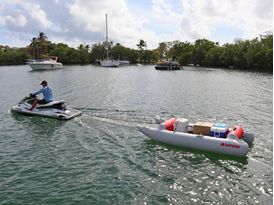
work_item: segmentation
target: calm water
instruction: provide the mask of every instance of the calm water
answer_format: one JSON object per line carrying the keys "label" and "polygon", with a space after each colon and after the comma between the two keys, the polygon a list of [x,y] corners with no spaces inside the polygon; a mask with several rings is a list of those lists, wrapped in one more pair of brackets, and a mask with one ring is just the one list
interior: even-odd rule
{"label": "calm water", "polygon": [[[0,67],[1,104],[0,109],[0,204],[65,204],[225,204],[272,204],[273,196],[273,102],[273,75],[246,72],[209,69],[198,69],[187,67],[182,71],[167,72],[154,70],[154,66],[133,66],[117,68],[103,68],[90,66],[66,66],[61,70],[38,72],[31,72],[29,66],[14,66]],[[231,125],[239,124],[254,132],[256,137],[254,145],[246,158],[227,157],[215,154],[189,150],[157,143],[150,140],[136,130],[136,125],[155,126],[153,119],[157,115],[162,117],[183,116],[193,122],[200,121],[226,122]],[[40,88],[40,82],[46,78],[54,92],[55,99],[64,99],[69,106],[79,109],[83,112],[82,116],[66,122],[36,117],[28,117],[10,114],[8,109],[27,94]]]}

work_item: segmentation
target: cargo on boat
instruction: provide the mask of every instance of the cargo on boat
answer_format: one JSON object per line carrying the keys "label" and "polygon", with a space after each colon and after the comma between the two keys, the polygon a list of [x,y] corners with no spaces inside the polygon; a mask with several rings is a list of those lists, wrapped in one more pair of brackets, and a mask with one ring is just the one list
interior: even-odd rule
{"label": "cargo on boat", "polygon": [[223,123],[200,122],[194,123],[196,124],[190,123],[188,119],[183,118],[175,119],[177,118],[172,118],[166,121],[158,120],[156,121],[160,123],[158,128],[138,127],[138,130],[148,137],[154,140],[173,145],[181,146],[183,147],[202,150],[212,152],[236,156],[243,157],[247,155],[254,140],[254,134],[252,133],[245,132],[241,126],[236,126],[230,129],[227,124]]}

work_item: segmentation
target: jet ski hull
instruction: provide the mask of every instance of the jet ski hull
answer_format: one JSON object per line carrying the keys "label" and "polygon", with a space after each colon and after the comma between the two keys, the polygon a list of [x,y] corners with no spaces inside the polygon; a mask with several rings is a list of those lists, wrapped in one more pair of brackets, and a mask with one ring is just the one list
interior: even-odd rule
{"label": "jet ski hull", "polygon": [[31,111],[29,109],[31,108],[33,101],[37,98],[35,97],[25,97],[24,99],[20,101],[17,105],[11,107],[11,112],[16,113],[27,115],[38,116],[63,120],[68,120],[78,116],[81,115],[81,111],[75,110],[77,109],[67,108],[65,104],[65,101],[61,100],[62,101],[53,101],[46,104],[39,105]]}
{"label": "jet ski hull", "polygon": [[57,119],[64,120],[68,120],[78,116],[81,115],[81,111],[80,111],[73,109],[68,109],[64,111],[63,110],[53,109],[35,109],[32,111],[29,110],[25,108],[23,108],[17,105],[16,105],[11,108],[11,110],[12,112],[26,115],[35,116],[40,116],[44,117]]}

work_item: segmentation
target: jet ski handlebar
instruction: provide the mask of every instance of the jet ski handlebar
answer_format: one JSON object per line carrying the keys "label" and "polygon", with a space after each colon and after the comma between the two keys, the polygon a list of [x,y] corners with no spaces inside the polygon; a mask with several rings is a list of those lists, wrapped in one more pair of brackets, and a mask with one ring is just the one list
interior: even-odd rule
{"label": "jet ski handlebar", "polygon": [[36,95],[31,93],[29,94],[29,98],[36,98]]}

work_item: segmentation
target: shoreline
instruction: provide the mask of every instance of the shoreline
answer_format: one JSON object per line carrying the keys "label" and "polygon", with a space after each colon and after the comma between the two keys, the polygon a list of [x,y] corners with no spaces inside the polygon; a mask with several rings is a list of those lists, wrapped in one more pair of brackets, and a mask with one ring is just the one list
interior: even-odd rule
{"label": "shoreline", "polygon": [[[264,70],[253,69],[237,68],[233,68],[215,67],[200,66],[190,65],[183,65],[183,67],[186,67],[199,68],[197,69],[202,68],[200,69],[207,68],[216,69],[229,70],[234,71],[232,70],[239,71],[245,71],[258,73],[262,73],[271,74],[273,75],[273,69],[272,72]],[[78,65],[83,66],[87,65],[100,66],[100,64],[96,63],[88,63],[84,64],[76,63],[71,63],[65,64],[63,63],[64,66]],[[5,66],[13,66],[28,65],[28,63],[15,63],[13,64],[0,64],[0,67]],[[158,63],[154,62],[156,63],[139,63],[129,64],[129,66],[136,65],[140,64],[145,66],[150,65],[155,65]]]}

